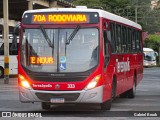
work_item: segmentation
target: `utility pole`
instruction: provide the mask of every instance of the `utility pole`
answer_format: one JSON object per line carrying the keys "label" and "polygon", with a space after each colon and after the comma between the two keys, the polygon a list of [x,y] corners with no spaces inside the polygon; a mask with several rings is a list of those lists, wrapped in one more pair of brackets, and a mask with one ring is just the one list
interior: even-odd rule
{"label": "utility pole", "polygon": [[33,10],[33,0],[29,0],[28,3],[28,10]]}
{"label": "utility pole", "polygon": [[8,0],[3,0],[3,13],[4,23],[3,27],[4,33],[3,31],[4,45],[4,84],[8,84],[9,82],[9,51],[8,36],[9,31],[8,22]]}
{"label": "utility pole", "polygon": [[137,6],[135,6],[135,21],[137,24]]}

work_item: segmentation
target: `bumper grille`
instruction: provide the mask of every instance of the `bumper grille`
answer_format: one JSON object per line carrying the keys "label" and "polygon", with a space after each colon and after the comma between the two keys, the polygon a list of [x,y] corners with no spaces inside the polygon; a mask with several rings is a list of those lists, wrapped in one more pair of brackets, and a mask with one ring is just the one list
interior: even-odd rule
{"label": "bumper grille", "polygon": [[77,82],[85,80],[87,76],[83,77],[58,77],[44,76],[38,75],[40,76],[30,76],[31,79],[35,81],[39,81],[52,82]]}
{"label": "bumper grille", "polygon": [[51,98],[64,98],[66,102],[67,101],[76,101],[80,95],[80,93],[67,93],[63,94],[65,93],[61,94],[49,93],[35,93],[38,98],[43,101],[50,101]]}

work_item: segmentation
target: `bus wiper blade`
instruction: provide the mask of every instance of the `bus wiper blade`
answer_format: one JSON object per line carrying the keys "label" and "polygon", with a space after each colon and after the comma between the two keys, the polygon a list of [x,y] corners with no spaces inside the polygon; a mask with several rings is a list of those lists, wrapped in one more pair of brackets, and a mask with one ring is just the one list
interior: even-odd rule
{"label": "bus wiper blade", "polygon": [[70,43],[73,39],[78,31],[79,31],[80,27],[78,24],[77,26],[74,30],[70,35],[68,39],[67,41],[66,39],[66,45],[69,45]]}
{"label": "bus wiper blade", "polygon": [[[54,44],[51,43],[51,41],[48,36],[45,30],[41,25],[40,27],[41,31],[47,42],[49,46],[49,47],[54,48]],[[54,35],[53,38],[54,39]],[[55,40],[53,40],[53,41],[54,41]]]}

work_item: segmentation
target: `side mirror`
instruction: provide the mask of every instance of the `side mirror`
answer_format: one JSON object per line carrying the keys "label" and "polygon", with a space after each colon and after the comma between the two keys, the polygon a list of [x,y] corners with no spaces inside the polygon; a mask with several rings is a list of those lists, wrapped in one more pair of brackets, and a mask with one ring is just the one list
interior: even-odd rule
{"label": "side mirror", "polygon": [[18,22],[14,28],[13,34],[17,36],[19,36],[20,28],[20,21],[19,24]]}
{"label": "side mirror", "polygon": [[158,54],[159,53],[155,52],[155,56],[158,56]]}
{"label": "side mirror", "polygon": [[18,42],[17,38],[19,35],[20,27],[20,23],[19,23],[14,27],[13,36],[11,48],[12,52],[13,51],[17,50],[17,40]]}

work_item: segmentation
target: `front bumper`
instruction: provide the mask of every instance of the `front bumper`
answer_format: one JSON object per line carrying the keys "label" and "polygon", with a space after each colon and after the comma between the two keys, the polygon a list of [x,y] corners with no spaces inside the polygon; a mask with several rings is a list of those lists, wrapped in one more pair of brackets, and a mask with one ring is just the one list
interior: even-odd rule
{"label": "front bumper", "polygon": [[147,66],[145,67],[150,66],[156,66],[156,62],[154,61],[150,62],[145,62],[144,61],[143,66]]}
{"label": "front bumper", "polygon": [[103,101],[103,86],[98,86],[100,87],[97,87],[93,89],[89,90],[75,91],[50,91],[34,90],[30,90],[20,87],[19,88],[19,93],[20,101],[23,102],[50,102],[50,99],[53,98],[64,98],[65,100],[64,104],[65,103],[102,103]]}

